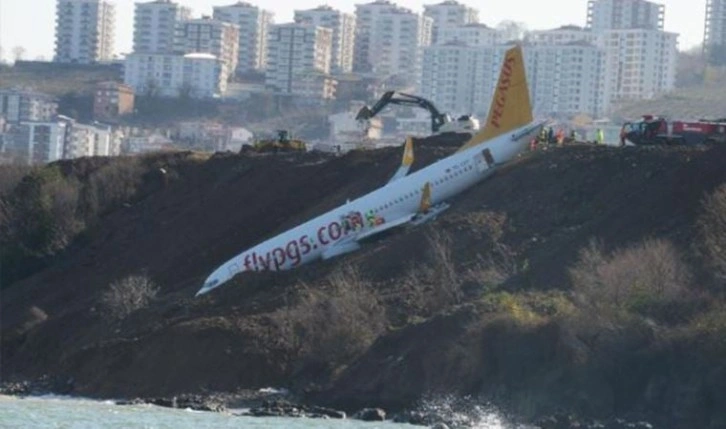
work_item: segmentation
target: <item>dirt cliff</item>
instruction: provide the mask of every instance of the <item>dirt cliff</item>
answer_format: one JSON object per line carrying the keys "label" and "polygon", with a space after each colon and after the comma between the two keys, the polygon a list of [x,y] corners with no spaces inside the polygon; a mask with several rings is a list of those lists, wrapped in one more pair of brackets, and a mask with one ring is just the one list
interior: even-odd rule
{"label": "dirt cliff", "polygon": [[[454,200],[452,208],[432,224],[403,230],[374,241],[355,254],[286,272],[243,275],[205,297],[193,299],[203,279],[219,264],[241,250],[385,183],[400,162],[400,149],[354,152],[335,159],[319,155],[250,156],[219,154],[204,160],[193,154],[158,155],[147,164],[152,171],[162,165],[168,173],[161,182],[146,174],[133,199],[101,215],[41,270],[2,288],[2,378],[33,378],[47,373],[72,377],[76,394],[107,397],[153,396],[288,385],[317,402],[348,408],[367,406],[409,407],[424,395],[443,393],[480,396],[527,418],[566,408],[584,415],[661,414],[663,422],[679,427],[696,422],[703,428],[724,422],[726,371],[723,348],[713,341],[726,331],[716,321],[703,328],[703,316],[721,317],[721,300],[702,255],[694,250],[703,198],[726,181],[726,148],[609,148],[574,145],[527,154]],[[663,317],[635,309],[594,311],[572,283],[571,269],[593,238],[600,239],[604,253],[630,248],[647,239],[665,240],[681,252],[690,268],[689,308]],[[113,281],[137,274],[144,274],[161,288],[155,301],[117,322],[104,317],[100,299]],[[439,144],[433,139],[417,143],[416,169],[452,152],[456,144]],[[63,165],[63,176],[84,180],[78,164]]]}

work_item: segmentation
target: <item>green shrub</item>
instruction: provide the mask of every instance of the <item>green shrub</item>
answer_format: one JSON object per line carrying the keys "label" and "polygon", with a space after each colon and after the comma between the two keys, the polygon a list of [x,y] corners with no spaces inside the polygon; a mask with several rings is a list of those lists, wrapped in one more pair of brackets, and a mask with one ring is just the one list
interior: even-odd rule
{"label": "green shrub", "polygon": [[705,197],[702,202],[702,212],[698,219],[699,241],[700,245],[699,249],[705,258],[707,263],[713,270],[714,275],[721,280],[726,279],[726,183],[717,188],[710,194]]}
{"label": "green shrub", "polygon": [[295,304],[279,311],[273,316],[284,335],[299,357],[307,364],[330,364],[336,366],[348,361],[353,357],[363,352],[384,330],[387,324],[385,310],[369,283],[362,280],[357,270],[350,266],[345,266],[332,273],[321,287],[315,289],[305,286]]}
{"label": "green shrub", "polygon": [[639,244],[607,254],[602,249],[602,244],[592,240],[589,245],[580,251],[579,260],[570,270],[570,277],[577,297],[581,304],[601,310],[620,310],[654,316],[669,318],[669,314],[659,314],[658,309],[668,308],[668,305],[690,297],[688,288],[691,280],[691,272],[678,251],[669,241],[658,239],[648,239]]}

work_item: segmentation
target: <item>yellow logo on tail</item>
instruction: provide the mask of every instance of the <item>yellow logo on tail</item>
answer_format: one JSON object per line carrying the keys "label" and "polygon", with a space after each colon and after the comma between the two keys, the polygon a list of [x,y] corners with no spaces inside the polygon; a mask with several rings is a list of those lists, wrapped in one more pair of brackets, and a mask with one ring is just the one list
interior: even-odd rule
{"label": "yellow logo on tail", "polygon": [[413,140],[411,137],[407,137],[405,145],[402,163],[403,166],[410,166],[414,163]]}
{"label": "yellow logo on tail", "polygon": [[488,115],[484,129],[477,133],[458,150],[460,151],[479,144],[531,123],[533,118],[521,46],[518,45],[506,51],[505,57]]}

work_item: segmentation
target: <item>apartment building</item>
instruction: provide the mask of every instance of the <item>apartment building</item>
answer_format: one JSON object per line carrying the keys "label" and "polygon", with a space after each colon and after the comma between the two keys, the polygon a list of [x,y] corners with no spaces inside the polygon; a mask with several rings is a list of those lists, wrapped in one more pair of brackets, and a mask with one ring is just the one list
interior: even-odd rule
{"label": "apartment building", "polygon": [[69,128],[65,143],[63,159],[72,159],[87,156],[104,156],[119,155],[114,149],[112,131],[110,127],[98,124],[93,124],[89,125],[85,124],[73,123]]}
{"label": "apartment building", "polygon": [[272,25],[268,45],[268,65],[265,78],[265,85],[278,92],[322,99],[334,97],[334,81],[329,75],[331,69],[332,55],[332,29],[308,24],[294,23]]}
{"label": "apartment building", "polygon": [[718,47],[725,57],[720,60],[726,63],[726,0],[707,0],[706,5],[706,11],[704,37],[704,50],[708,53]]}
{"label": "apartment building", "polygon": [[57,121],[27,121],[14,124],[10,126],[6,134],[5,155],[17,161],[29,164],[41,164],[55,161],[63,158],[67,127],[65,122],[56,120]]}
{"label": "apartment building", "polygon": [[543,116],[551,116],[568,118],[580,114],[587,114],[592,117],[600,117],[608,112],[610,99],[606,83],[605,51],[594,44],[582,41],[556,45],[531,45],[525,47],[526,64],[534,113]]}
{"label": "apartment building", "polygon": [[587,28],[571,25],[567,25],[555,29],[547,30],[540,30],[530,31],[527,36],[527,42],[531,44],[542,45],[559,45],[579,42],[583,42],[595,45],[599,45],[600,34]]}
{"label": "apartment building", "polygon": [[267,44],[269,29],[273,22],[274,13],[245,2],[239,2],[226,6],[217,6],[213,8],[213,19],[237,25],[239,29],[237,61],[237,72],[241,73],[264,70],[267,62]]}
{"label": "apartment building", "polygon": [[109,0],[58,0],[56,14],[56,33],[54,62],[86,64],[112,60],[114,52],[114,41],[115,7]]}
{"label": "apartment building", "polygon": [[377,0],[371,3],[356,5],[356,26],[357,30],[355,47],[354,70],[362,72],[370,72],[385,78],[396,77],[408,84],[414,84],[420,79],[423,48],[430,45],[433,23],[432,18],[419,15],[407,9],[398,6],[387,0]]}
{"label": "apartment building", "polygon": [[479,13],[477,9],[469,7],[454,0],[447,0],[436,4],[424,5],[424,16],[432,17],[432,33],[431,44],[446,43],[446,40],[441,40],[440,35],[441,31],[445,28],[458,27],[479,22]]}
{"label": "apartment building", "polygon": [[504,42],[502,33],[482,23],[473,23],[454,27],[444,27],[439,30],[439,44],[459,43],[463,43],[469,46],[490,46],[502,43]]}
{"label": "apartment building", "polygon": [[[575,42],[561,45],[538,45],[528,44],[523,47],[525,63],[533,108],[536,115],[568,118],[583,112],[597,118],[607,112],[609,99],[604,77],[605,53],[603,49],[585,42]],[[432,100],[439,109],[452,115],[471,114],[486,118],[507,46],[469,46],[460,42],[451,42],[442,45],[434,45],[425,49],[425,57],[422,79],[421,92],[424,97]]]}
{"label": "apartment building", "polygon": [[174,53],[181,43],[180,39],[182,34],[184,21],[189,20],[191,16],[191,9],[180,5],[170,0],[157,0],[153,1],[135,4],[133,47],[134,53],[146,53],[169,54]]}
{"label": "apartment building", "polygon": [[488,107],[486,100],[478,99],[473,88],[476,83],[483,81],[489,84],[492,79],[488,76],[477,76],[479,63],[484,51],[481,47],[470,46],[460,41],[454,41],[444,44],[433,45],[424,48],[421,84],[420,92],[423,97],[434,102],[438,109],[455,116],[466,114],[485,114]]}
{"label": "apartment building", "polygon": [[136,94],[145,94],[169,97],[188,96],[194,98],[208,98],[220,96],[226,92],[228,75],[224,73],[224,64],[212,54],[196,53],[184,55],[148,54],[131,54],[126,57],[124,73],[124,82],[135,90]]}
{"label": "apartment building", "polygon": [[329,6],[320,6],[316,8],[305,10],[295,10],[294,15],[294,22],[299,23],[308,24],[328,28],[332,30],[332,65],[331,72],[336,74],[345,73],[350,73],[353,68],[353,62],[356,24],[354,15],[344,13]]}
{"label": "apartment building", "polygon": [[222,62],[223,69],[222,74],[227,77],[233,74],[237,66],[239,41],[239,26],[205,16],[199,19],[195,19],[184,22],[180,38],[181,40],[181,51],[187,54],[205,53],[212,55]]}
{"label": "apartment building", "polygon": [[660,30],[664,30],[665,9],[664,5],[644,0],[588,0],[587,27],[594,31],[598,31],[618,29],[639,29]]}
{"label": "apartment building", "polygon": [[673,90],[675,86],[677,58],[678,34],[654,30],[632,29],[628,30],[611,30],[603,32],[602,45],[606,52],[606,86],[613,103],[621,101],[651,99]]}
{"label": "apartment building", "polygon": [[35,91],[14,89],[0,89],[0,116],[6,121],[12,123],[27,121],[49,121],[57,112],[58,104],[56,99],[49,95]]}
{"label": "apartment building", "polygon": [[94,103],[93,110],[95,119],[114,119],[119,116],[133,113],[135,97],[133,88],[127,85],[116,82],[101,82],[96,87],[94,95]]}

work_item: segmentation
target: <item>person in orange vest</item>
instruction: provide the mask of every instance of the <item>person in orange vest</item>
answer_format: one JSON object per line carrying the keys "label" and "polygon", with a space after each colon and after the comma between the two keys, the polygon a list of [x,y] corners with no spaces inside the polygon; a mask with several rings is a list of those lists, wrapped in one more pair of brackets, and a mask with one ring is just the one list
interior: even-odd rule
{"label": "person in orange vest", "polygon": [[556,138],[558,146],[561,146],[564,142],[565,134],[563,129],[561,128],[557,130]]}

